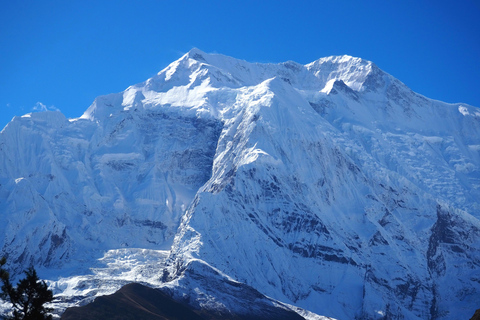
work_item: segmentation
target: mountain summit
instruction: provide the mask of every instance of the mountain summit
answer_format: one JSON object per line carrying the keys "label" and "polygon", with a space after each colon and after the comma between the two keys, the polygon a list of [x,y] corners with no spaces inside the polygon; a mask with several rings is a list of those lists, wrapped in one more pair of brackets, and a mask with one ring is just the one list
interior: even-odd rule
{"label": "mountain summit", "polygon": [[127,282],[141,282],[168,292],[170,296],[197,309],[252,316],[277,305],[311,319],[321,319],[313,313],[341,319],[448,319],[469,318],[479,306],[480,282],[480,110],[475,107],[432,100],[414,92],[369,61],[347,56],[325,57],[304,66],[291,61],[278,64],[258,64],[193,49],[152,78],[118,93],[98,97],[79,119],[67,119],[59,112],[34,113],[12,119],[0,135],[0,247],[15,272],[30,264],[40,267],[39,274],[50,281],[62,307],[91,301],[96,295],[111,294]]}

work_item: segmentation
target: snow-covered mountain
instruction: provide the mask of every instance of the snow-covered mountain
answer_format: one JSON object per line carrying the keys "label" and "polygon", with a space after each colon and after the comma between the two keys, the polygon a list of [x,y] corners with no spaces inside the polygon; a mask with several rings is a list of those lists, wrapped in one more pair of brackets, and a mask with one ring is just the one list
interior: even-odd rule
{"label": "snow-covered mountain", "polygon": [[480,287],[480,109],[463,104],[448,104],[421,96],[367,60],[345,56],[323,58],[306,65],[290,62],[278,64],[255,64],[194,49],[149,80],[130,87],[123,92],[97,98],[79,119],[67,119],[59,112],[36,113],[14,118],[0,134],[0,247],[17,273],[28,264],[37,265],[65,304],[111,291],[132,280],[168,289],[172,295],[200,308],[239,308],[238,300],[226,298],[233,282],[289,305],[307,318],[317,316],[295,307],[340,319],[467,319],[479,307]]}

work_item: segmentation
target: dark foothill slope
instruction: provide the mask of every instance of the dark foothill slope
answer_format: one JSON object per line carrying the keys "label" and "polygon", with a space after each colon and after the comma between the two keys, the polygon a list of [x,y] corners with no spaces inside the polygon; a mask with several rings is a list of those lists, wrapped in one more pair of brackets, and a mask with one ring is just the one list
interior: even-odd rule
{"label": "dark foothill slope", "polygon": [[123,287],[115,293],[110,295],[99,297],[89,304],[81,307],[76,307],[68,308],[62,316],[61,320],[77,320],[116,319],[120,320],[139,319],[147,320],[204,319],[191,310],[188,307],[176,302],[160,290],[153,289],[137,283],[132,283]]}
{"label": "dark foothill slope", "polygon": [[267,318],[264,316],[228,314],[203,310],[194,310],[189,306],[178,302],[174,300],[167,294],[160,290],[151,288],[137,283],[131,283],[123,287],[114,294],[96,298],[93,302],[84,306],[68,308],[61,317],[62,320],[102,320],[106,319],[115,320],[136,320],[140,319],[145,320],[215,320],[265,320],[269,319],[296,320],[300,320],[304,318],[292,311],[280,310],[271,314],[276,318]]}

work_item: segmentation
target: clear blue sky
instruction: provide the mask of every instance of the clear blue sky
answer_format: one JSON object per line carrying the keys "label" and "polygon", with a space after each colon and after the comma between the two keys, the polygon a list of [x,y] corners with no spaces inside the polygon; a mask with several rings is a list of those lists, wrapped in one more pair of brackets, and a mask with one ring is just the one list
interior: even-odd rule
{"label": "clear blue sky", "polygon": [[428,97],[449,102],[464,102],[480,108],[480,0],[439,1],[333,0],[289,1],[275,0],[169,1],[165,0],[111,1],[55,1],[19,0],[15,1],[3,1],[0,11],[0,128],[4,127],[12,117],[44,108],[61,110],[67,117],[79,117],[98,95],[122,91],[130,85],[143,81],[152,76],[193,47],[209,52],[220,53],[253,62],[280,62],[291,60],[304,64],[325,56],[347,54],[370,60],[418,92]]}

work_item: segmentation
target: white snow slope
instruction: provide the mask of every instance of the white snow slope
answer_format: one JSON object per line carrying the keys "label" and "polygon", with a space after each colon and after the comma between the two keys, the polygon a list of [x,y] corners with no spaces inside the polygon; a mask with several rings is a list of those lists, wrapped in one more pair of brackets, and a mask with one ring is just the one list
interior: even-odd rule
{"label": "white snow slope", "polygon": [[[198,275],[243,283],[280,302],[339,319],[468,319],[480,305],[480,109],[463,104],[449,104],[422,97],[368,61],[348,56],[323,58],[306,65],[289,62],[278,64],[255,64],[194,49],[150,79],[119,93],[98,97],[80,119],[67,119],[59,112],[35,113],[13,119],[0,134],[0,247],[15,274],[31,264],[39,267],[40,275],[48,279],[65,306],[102,293],[110,293],[131,280],[169,289],[178,297],[192,296],[190,304],[213,308],[238,308],[238,301],[233,303],[210,281],[200,282]],[[298,309],[305,317],[319,317]]]}

